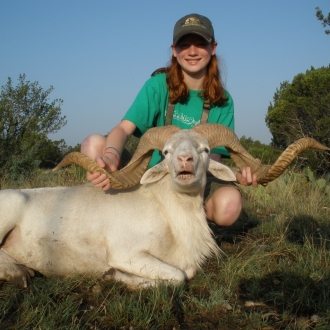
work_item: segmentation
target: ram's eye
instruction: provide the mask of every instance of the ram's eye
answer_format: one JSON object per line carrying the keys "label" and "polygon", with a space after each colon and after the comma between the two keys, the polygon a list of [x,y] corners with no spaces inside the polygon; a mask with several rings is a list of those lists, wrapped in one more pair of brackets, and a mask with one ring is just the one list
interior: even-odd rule
{"label": "ram's eye", "polygon": [[168,150],[164,150],[163,153],[164,157],[165,156],[168,154]]}
{"label": "ram's eye", "polygon": [[205,148],[204,151],[205,152],[208,154],[210,151],[210,149],[209,148]]}

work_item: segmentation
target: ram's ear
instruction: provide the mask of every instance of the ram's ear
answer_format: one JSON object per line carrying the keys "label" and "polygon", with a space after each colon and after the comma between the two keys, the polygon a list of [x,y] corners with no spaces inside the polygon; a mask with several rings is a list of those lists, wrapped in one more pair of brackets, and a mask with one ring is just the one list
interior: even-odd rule
{"label": "ram's ear", "polygon": [[208,170],[211,174],[219,179],[226,181],[236,181],[236,178],[234,174],[230,168],[222,164],[211,159],[209,159],[209,163]]}
{"label": "ram's ear", "polygon": [[140,181],[141,184],[144,184],[156,182],[163,178],[168,172],[169,174],[167,166],[163,160],[162,162],[147,170],[142,177]]}

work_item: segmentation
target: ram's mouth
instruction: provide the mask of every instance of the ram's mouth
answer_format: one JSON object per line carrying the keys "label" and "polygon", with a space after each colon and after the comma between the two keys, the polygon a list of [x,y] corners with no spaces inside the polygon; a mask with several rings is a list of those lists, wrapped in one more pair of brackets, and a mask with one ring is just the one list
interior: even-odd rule
{"label": "ram's mouth", "polygon": [[183,179],[187,179],[194,178],[195,176],[193,172],[191,171],[182,171],[178,173],[177,178]]}

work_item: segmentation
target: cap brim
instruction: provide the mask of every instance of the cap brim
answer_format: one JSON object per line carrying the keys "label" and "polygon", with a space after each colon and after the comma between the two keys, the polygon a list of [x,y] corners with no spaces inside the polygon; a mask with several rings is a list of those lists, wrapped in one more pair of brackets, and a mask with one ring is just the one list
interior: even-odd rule
{"label": "cap brim", "polygon": [[189,31],[183,31],[176,36],[175,40],[173,40],[173,45],[175,46],[181,38],[189,34],[194,34],[200,36],[204,39],[209,43],[211,43],[213,40],[213,38],[208,35],[204,33],[204,34],[200,31],[195,30],[191,30]]}

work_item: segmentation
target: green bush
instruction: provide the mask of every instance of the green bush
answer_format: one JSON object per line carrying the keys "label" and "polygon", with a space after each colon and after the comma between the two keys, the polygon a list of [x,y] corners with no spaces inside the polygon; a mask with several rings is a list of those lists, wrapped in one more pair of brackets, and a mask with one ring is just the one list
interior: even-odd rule
{"label": "green bush", "polygon": [[15,88],[10,77],[7,84],[1,87],[0,102],[0,179],[7,178],[20,182],[31,174],[31,172],[40,166],[49,166],[49,162],[55,162],[60,158],[61,150],[64,146],[64,141],[52,141],[47,137],[49,133],[54,133],[66,124],[65,116],[61,118],[61,110],[62,100],[56,99],[50,102],[48,96],[53,90],[53,86],[44,91],[36,82],[25,81],[25,75],[20,75],[18,84]]}

